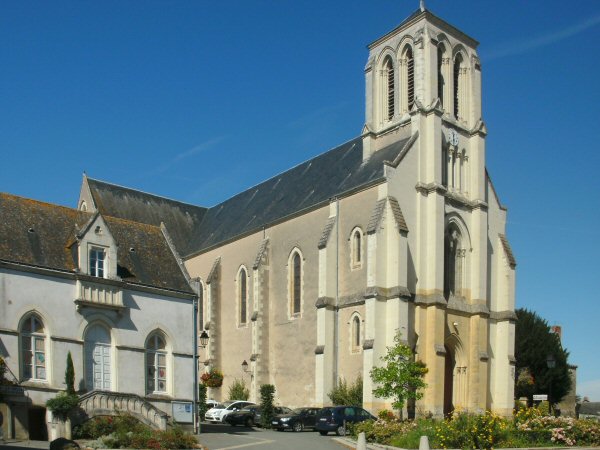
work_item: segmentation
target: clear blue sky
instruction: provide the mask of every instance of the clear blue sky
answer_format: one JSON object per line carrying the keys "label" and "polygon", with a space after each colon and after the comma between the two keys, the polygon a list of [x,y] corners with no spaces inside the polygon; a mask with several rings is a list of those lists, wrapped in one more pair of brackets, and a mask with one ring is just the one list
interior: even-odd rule
{"label": "clear blue sky", "polygon": [[[367,56],[366,45],[398,24],[418,7],[418,0],[254,1],[116,1],[3,1],[0,24],[0,191],[75,207],[83,171],[96,178],[208,207],[254,184],[358,135],[364,122],[364,68]],[[487,165],[503,204],[509,207],[508,234],[518,261],[517,304],[536,311],[551,324],[562,324],[571,362],[579,366],[578,393],[600,401],[600,358],[598,354],[600,315],[599,282],[600,136],[600,1],[516,0],[499,1],[427,0],[427,8],[481,42],[479,54],[482,61],[484,120],[488,126]]]}

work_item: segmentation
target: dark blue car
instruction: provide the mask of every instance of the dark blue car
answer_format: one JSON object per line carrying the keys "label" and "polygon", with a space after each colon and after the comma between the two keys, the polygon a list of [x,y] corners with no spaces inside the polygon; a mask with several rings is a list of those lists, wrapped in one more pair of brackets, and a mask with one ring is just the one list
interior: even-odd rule
{"label": "dark blue car", "polygon": [[346,433],[346,425],[350,423],[356,423],[368,420],[376,420],[376,418],[368,412],[362,408],[353,406],[334,406],[330,407],[324,407],[319,412],[316,423],[316,430],[320,432],[321,435],[327,435],[328,432],[332,431],[340,436],[344,436]]}

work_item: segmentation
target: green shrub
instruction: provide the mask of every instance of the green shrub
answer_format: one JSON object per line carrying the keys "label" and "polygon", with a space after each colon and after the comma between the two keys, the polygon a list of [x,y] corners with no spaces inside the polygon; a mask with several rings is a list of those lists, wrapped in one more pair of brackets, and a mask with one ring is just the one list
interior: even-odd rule
{"label": "green shrub", "polygon": [[132,415],[124,414],[117,416],[111,416],[97,417],[89,420],[74,430],[74,438],[79,439],[86,438],[95,440],[87,445],[92,448],[102,448],[113,449],[122,448],[145,449],[170,449],[193,448],[198,444],[193,436],[184,432],[180,427],[174,427],[165,431],[154,430],[138,421]]}
{"label": "green shrub", "polygon": [[362,406],[363,392],[363,381],[362,376],[358,376],[354,383],[349,385],[344,378],[340,377],[338,384],[332,390],[328,395],[334,405],[343,405]]}
{"label": "green shrub", "polygon": [[74,381],[75,383],[75,375],[73,362],[70,350],[67,356],[66,364],[65,377],[66,390],[68,394],[75,394]]}
{"label": "green shrub", "polygon": [[275,386],[271,384],[264,384],[260,386],[261,404],[261,421],[264,428],[270,428],[273,416],[274,416],[273,403],[274,402]]}
{"label": "green shrub", "polygon": [[63,418],[66,418],[69,412],[77,406],[78,402],[78,396],[74,394],[70,394],[66,392],[59,392],[54,398],[47,400],[46,407],[56,415]]}
{"label": "green shrub", "polygon": [[235,379],[229,387],[229,400],[248,400],[250,393],[248,388],[247,388],[244,380]]}
{"label": "green shrub", "polygon": [[122,434],[129,432],[138,433],[152,430],[148,426],[140,422],[133,416],[129,414],[121,414],[116,416],[98,416],[90,419],[80,425],[75,427],[73,433],[75,439],[97,439],[103,436],[107,436],[113,433]]}
{"label": "green shrub", "polygon": [[206,403],[207,397],[207,386],[201,383],[198,386],[198,411],[199,417],[203,420],[206,412],[208,409],[208,407]]}

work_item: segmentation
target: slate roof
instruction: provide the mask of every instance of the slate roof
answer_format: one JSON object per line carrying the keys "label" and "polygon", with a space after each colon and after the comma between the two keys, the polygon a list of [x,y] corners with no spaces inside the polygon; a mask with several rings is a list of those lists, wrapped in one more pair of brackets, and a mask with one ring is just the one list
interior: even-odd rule
{"label": "slate roof", "polygon": [[247,234],[254,232],[316,207],[330,200],[377,183],[384,180],[384,161],[393,161],[405,146],[409,138],[398,141],[372,154],[370,158],[363,161],[362,137],[357,137],[249,189],[209,209],[180,202],[89,178],[87,180],[97,208],[102,214],[153,225],[164,223],[181,257],[188,257]]}
{"label": "slate roof", "polygon": [[377,151],[368,159],[363,161],[362,138],[358,137],[340,146],[309,160],[231,198],[207,211],[200,226],[196,231],[184,255],[189,256],[241,236],[261,229],[327,202],[331,199],[378,183],[384,180],[384,161],[393,161],[409,138],[398,141],[383,149]]}
{"label": "slate roof", "polygon": [[[10,262],[73,273],[76,268],[76,256],[72,249],[76,242],[76,234],[89,220],[93,214],[0,192],[0,260]],[[118,246],[117,255],[118,263],[117,272],[124,282],[170,289],[191,293],[192,291],[159,227],[106,216],[103,217]]]}
{"label": "slate roof", "polygon": [[94,201],[98,210],[104,215],[120,218],[151,225],[158,226],[163,222],[167,228],[169,234],[179,252],[186,249],[189,237],[199,226],[207,209],[178,201],[97,180],[88,177],[87,182]]}

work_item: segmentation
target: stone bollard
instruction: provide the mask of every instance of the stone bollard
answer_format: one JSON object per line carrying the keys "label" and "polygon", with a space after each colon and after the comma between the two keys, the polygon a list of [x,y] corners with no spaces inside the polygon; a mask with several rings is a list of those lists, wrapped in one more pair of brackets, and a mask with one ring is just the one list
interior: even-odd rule
{"label": "stone bollard", "polygon": [[419,450],[429,450],[430,448],[428,438],[428,436],[422,436],[420,437]]}
{"label": "stone bollard", "polygon": [[367,450],[366,443],[365,433],[364,432],[360,432],[358,436],[356,450]]}

